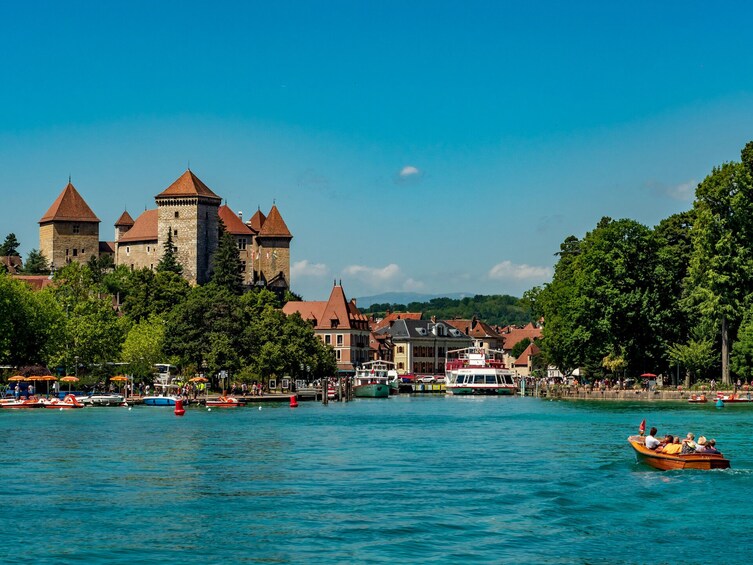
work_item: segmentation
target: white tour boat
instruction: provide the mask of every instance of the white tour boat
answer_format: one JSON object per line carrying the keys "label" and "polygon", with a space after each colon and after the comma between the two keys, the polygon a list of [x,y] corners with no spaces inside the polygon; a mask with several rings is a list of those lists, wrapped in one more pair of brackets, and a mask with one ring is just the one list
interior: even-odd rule
{"label": "white tour boat", "polygon": [[503,360],[503,352],[499,350],[487,350],[480,348],[472,347],[447,352],[445,367],[447,381],[446,386],[446,393],[454,395],[513,395],[516,389],[516,383],[515,374],[505,367]]}

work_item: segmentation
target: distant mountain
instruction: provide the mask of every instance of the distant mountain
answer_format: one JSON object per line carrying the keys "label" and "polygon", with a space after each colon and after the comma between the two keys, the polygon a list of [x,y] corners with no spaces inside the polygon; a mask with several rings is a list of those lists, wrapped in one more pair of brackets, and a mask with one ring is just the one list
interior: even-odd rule
{"label": "distant mountain", "polygon": [[401,304],[406,305],[412,302],[428,302],[432,299],[437,298],[442,298],[461,299],[476,296],[472,293],[456,293],[434,294],[426,294],[406,292],[390,292],[377,295],[356,298],[358,308],[368,308],[374,304]]}

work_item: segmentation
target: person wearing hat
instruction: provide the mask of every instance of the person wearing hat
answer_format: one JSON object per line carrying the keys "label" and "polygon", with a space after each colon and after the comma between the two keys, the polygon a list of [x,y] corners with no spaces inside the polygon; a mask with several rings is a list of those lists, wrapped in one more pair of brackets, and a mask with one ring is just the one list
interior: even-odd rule
{"label": "person wearing hat", "polygon": [[696,443],[698,443],[697,444],[695,452],[698,453],[703,453],[707,452],[707,440],[704,436],[700,436]]}

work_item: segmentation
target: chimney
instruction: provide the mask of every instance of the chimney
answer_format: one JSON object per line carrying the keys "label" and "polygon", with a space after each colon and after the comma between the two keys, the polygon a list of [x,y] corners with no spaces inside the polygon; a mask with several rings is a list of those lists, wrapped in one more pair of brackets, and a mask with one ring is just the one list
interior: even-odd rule
{"label": "chimney", "polygon": [[238,216],[242,222],[243,219],[243,213],[242,211],[238,211]]}
{"label": "chimney", "polygon": [[436,316],[431,316],[431,321],[432,323],[436,323]]}

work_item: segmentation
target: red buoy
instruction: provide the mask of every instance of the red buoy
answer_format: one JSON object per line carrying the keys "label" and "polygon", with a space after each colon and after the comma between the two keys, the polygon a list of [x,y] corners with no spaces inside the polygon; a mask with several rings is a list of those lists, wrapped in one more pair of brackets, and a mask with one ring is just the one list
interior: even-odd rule
{"label": "red buoy", "polygon": [[175,408],[174,412],[176,416],[182,416],[185,414],[185,410],[183,406],[183,402],[182,399],[176,399],[175,404]]}
{"label": "red buoy", "polygon": [[296,395],[291,395],[290,398],[290,406],[291,408],[295,408],[299,406],[298,405]]}

